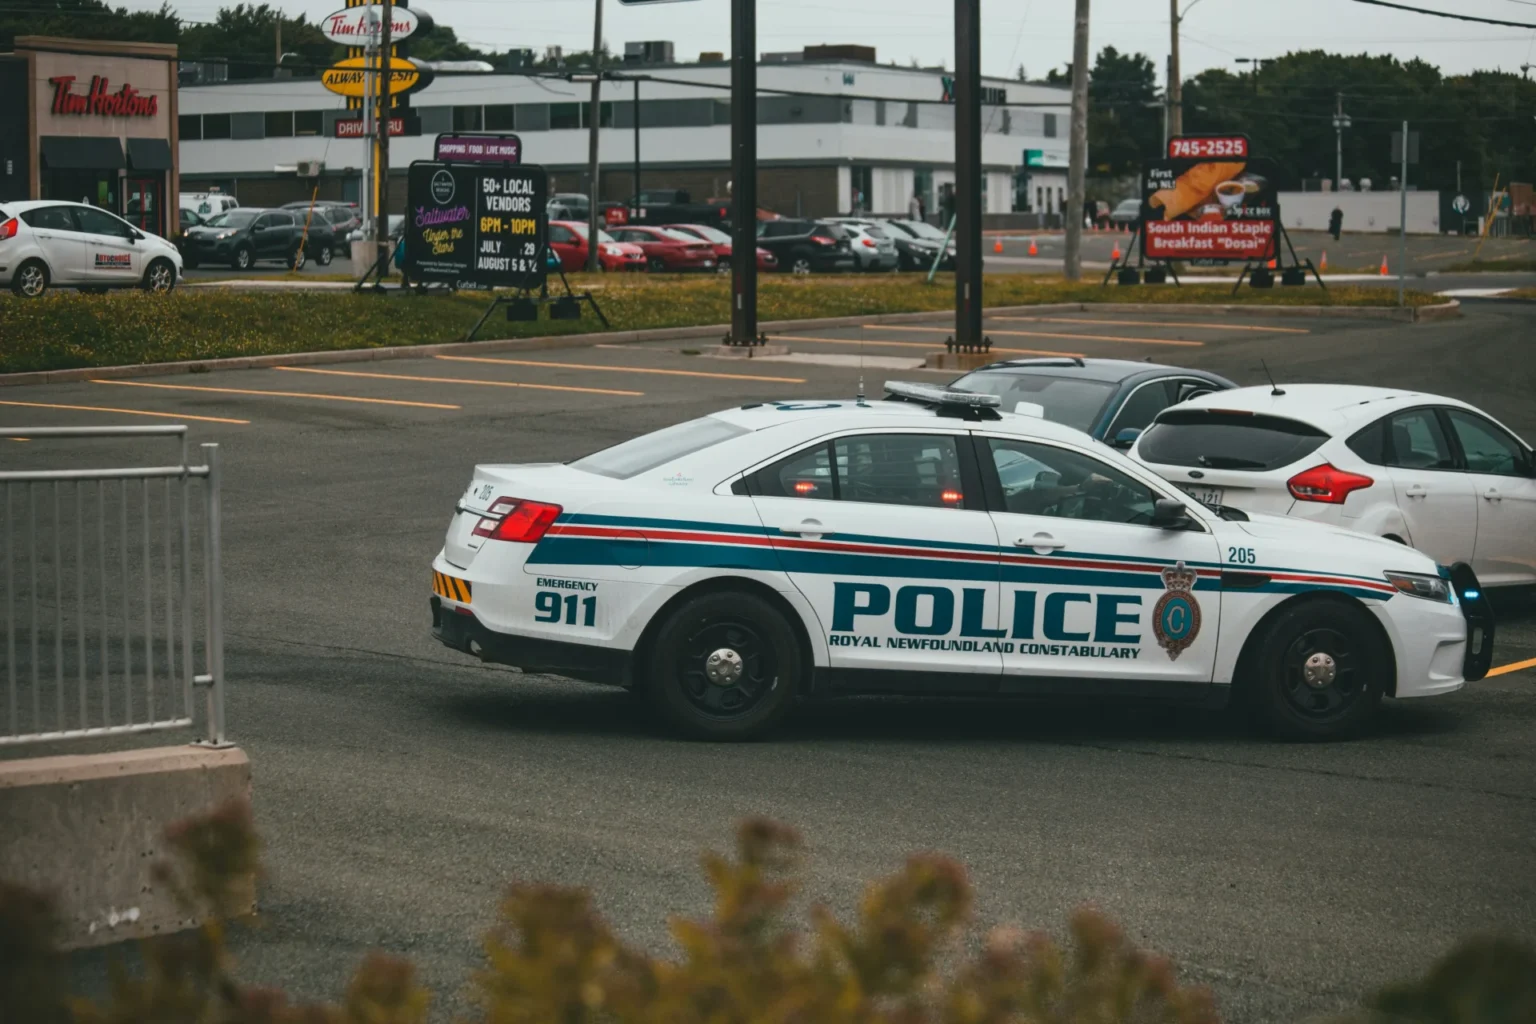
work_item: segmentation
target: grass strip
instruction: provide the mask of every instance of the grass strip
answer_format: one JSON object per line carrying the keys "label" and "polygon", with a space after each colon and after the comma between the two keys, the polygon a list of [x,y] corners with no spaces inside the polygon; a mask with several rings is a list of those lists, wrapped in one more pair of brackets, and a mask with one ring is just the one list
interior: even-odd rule
{"label": "grass strip", "polygon": [[[447,342],[461,339],[490,302],[488,293],[386,296],[329,291],[239,291],[179,289],[166,297],[127,290],[99,296],[60,291],[32,300],[0,296],[0,373],[5,373]],[[1362,287],[1244,290],[1236,297],[1223,285],[1108,287],[1029,275],[988,275],[984,300],[989,307],[1069,302],[1205,303],[1268,306],[1304,305],[1387,306],[1396,301],[1392,290]],[[953,276],[942,276],[931,286],[906,275],[800,277],[772,276],[760,282],[759,317],[764,321],[953,309]],[[599,301],[615,330],[667,328],[728,323],[730,283],[725,277],[623,276],[600,277]],[[498,316],[488,321],[478,337],[483,339],[552,336],[601,330],[589,313],[580,321],[509,322]],[[1408,303],[1418,306],[1440,301],[1431,294],[1408,292]],[[575,277],[572,287],[582,291],[585,281]]]}

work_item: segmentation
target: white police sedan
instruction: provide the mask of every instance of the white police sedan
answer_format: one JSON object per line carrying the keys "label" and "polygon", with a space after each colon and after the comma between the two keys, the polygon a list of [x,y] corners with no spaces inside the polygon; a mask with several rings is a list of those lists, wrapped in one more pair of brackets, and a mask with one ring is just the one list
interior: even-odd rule
{"label": "white police sedan", "polygon": [[891,383],[884,401],[795,401],[750,404],[650,433],[570,463],[478,466],[433,565],[432,630],[444,644],[492,662],[639,689],[682,731],[729,740],[762,734],[788,714],[796,698],[853,693],[1165,698],[1218,707],[1238,698],[1277,735],[1329,739],[1358,730],[1382,698],[1447,694],[1488,671],[1493,627],[1470,567],[1446,568],[1402,545],[1325,526],[1206,507],[1143,467],[1068,427],[998,411],[999,399],[931,385]]}
{"label": "white police sedan", "polygon": [[9,285],[17,295],[31,299],[45,294],[50,287],[63,286],[88,291],[133,287],[163,293],[173,290],[182,273],[182,257],[173,244],[158,236],[141,230],[109,212],[87,204],[49,200],[9,202],[0,205],[0,286]]}

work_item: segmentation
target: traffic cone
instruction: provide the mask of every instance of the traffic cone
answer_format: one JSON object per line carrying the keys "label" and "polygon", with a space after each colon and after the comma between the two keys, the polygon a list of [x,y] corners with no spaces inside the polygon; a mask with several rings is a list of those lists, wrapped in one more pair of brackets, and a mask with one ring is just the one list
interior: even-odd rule
{"label": "traffic cone", "polygon": [[1328,267],[1327,255],[1326,250],[1322,250],[1319,266],[1319,272],[1326,271]]}
{"label": "traffic cone", "polygon": [[1383,277],[1389,276],[1389,272],[1387,256],[1384,254],[1380,267],[1379,274]]}
{"label": "traffic cone", "polygon": [[1277,263],[1275,259],[1271,258],[1267,264],[1267,269],[1273,270],[1277,268]]}
{"label": "traffic cone", "polygon": [[1028,255],[1032,257],[1037,256],[1039,251],[1035,240],[1031,238],[1028,250]]}
{"label": "traffic cone", "polygon": [[1116,241],[1112,252],[1112,260],[1118,262],[1122,257],[1122,252],[1118,241]]}
{"label": "traffic cone", "polygon": [[997,254],[1002,254],[1004,250],[1002,239],[998,238],[994,244],[993,251]]}

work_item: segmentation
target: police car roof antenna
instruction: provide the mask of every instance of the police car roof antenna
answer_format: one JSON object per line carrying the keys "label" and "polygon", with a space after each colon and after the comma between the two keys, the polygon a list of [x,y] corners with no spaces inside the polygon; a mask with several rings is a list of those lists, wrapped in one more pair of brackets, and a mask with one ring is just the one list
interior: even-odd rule
{"label": "police car roof antenna", "polygon": [[1261,359],[1261,365],[1272,387],[1271,396],[1283,396],[1287,393],[1278,387],[1271,373],[1268,369],[1266,360]]}

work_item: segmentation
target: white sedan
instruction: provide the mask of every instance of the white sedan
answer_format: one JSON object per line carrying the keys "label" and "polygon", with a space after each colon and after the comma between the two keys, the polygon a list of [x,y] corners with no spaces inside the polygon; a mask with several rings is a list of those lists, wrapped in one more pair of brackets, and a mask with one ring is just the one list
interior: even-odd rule
{"label": "white sedan", "polygon": [[1286,519],[1217,512],[1078,430],[996,410],[1000,399],[933,386],[892,383],[886,389],[906,400],[758,402],[650,433],[568,464],[480,465],[459,503],[433,570],[432,631],[443,644],[489,661],[641,690],[673,724],[691,735],[728,740],[759,735],[784,718],[797,697],[860,693],[1157,697],[1218,706],[1238,697],[1269,729],[1292,738],[1327,739],[1359,729],[1382,698],[1446,694],[1485,673],[1492,654],[1491,624],[1470,569],[1442,573],[1429,557],[1401,545]]}
{"label": "white sedan", "polygon": [[135,287],[162,293],[172,290],[182,275],[182,257],[174,245],[160,237],[143,231],[107,211],[86,204],[51,200],[7,202],[0,206],[0,286],[9,285],[17,295],[30,298],[41,296],[52,286],[74,287],[83,290]]}
{"label": "white sedan", "polygon": [[1309,384],[1242,388],[1196,398],[1162,413],[1134,446],[1132,457],[1206,503],[1322,522],[1412,545],[1445,565],[1467,561],[1486,587],[1536,584],[1536,460],[1529,445],[1489,415],[1464,402],[1442,396],[1372,387]]}

